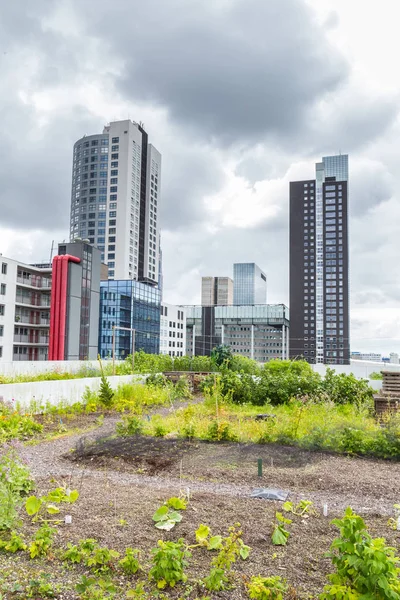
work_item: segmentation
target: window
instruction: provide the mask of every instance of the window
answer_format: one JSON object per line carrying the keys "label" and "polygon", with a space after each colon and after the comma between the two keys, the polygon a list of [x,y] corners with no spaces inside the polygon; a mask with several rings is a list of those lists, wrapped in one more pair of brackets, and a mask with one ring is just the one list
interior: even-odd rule
{"label": "window", "polygon": [[0,346],[0,358],[2,358],[3,354],[3,347]]}
{"label": "window", "polygon": [[1,273],[5,275],[7,274],[7,263],[2,263]]}
{"label": "window", "polygon": [[112,140],[112,144],[118,144],[119,142],[119,137],[113,137]]}
{"label": "window", "polygon": [[4,316],[5,310],[5,306],[4,304],[0,304],[0,316]]}
{"label": "window", "polygon": [[3,335],[4,330],[4,326],[2,325],[0,325],[0,337],[4,336]]}
{"label": "window", "polygon": [[5,295],[6,293],[6,284],[2,283],[0,286],[0,293],[1,295]]}

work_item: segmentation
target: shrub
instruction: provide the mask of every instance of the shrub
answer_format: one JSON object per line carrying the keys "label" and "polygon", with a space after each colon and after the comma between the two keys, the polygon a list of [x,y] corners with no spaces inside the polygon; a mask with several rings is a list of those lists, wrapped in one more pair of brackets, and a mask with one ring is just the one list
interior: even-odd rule
{"label": "shrub", "polygon": [[333,600],[357,598],[370,598],[376,600],[398,600],[400,596],[400,570],[398,566],[399,558],[394,554],[396,549],[386,546],[384,538],[372,538],[368,533],[363,519],[353,512],[351,508],[347,508],[343,519],[336,519],[332,522],[339,530],[340,536],[334,540],[331,546],[330,558],[337,571],[328,577],[330,584],[325,587],[320,600]]}
{"label": "shrub", "polygon": [[140,434],[142,432],[144,425],[143,421],[133,414],[129,416],[125,416],[122,421],[116,424],[116,431],[118,435],[123,437]]}
{"label": "shrub", "polygon": [[374,391],[369,385],[368,381],[363,379],[362,380],[358,379],[352,374],[347,375],[343,373],[337,375],[334,370],[328,368],[325,377],[322,381],[321,388],[334,403],[339,404],[356,403],[361,404],[372,400]]}
{"label": "shrub", "polygon": [[206,438],[212,441],[233,441],[231,442],[239,441],[237,435],[233,432],[229,423],[224,421],[216,420],[210,424],[208,429]]}

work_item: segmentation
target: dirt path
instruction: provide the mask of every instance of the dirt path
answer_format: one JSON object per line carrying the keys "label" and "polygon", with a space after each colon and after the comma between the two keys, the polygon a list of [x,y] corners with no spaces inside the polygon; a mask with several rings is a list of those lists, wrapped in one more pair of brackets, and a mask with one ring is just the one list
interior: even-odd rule
{"label": "dirt path", "polygon": [[[393,513],[393,504],[400,500],[400,464],[376,460],[354,459],[275,445],[265,446],[238,444],[218,444],[181,442],[184,449],[159,470],[150,474],[147,469],[138,469],[138,463],[121,461],[116,457],[99,461],[94,457],[81,461],[70,461],[64,457],[74,450],[78,441],[83,438],[88,441],[112,435],[121,416],[108,416],[101,427],[89,433],[70,436],[32,446],[21,447],[20,454],[29,464],[34,478],[39,483],[49,479],[67,479],[77,487],[90,479],[98,486],[101,480],[112,486],[133,486],[144,491],[178,493],[189,488],[191,494],[198,493],[221,497],[249,498],[252,491],[259,487],[281,488],[290,492],[290,499],[297,501],[302,498],[312,500],[318,508],[328,503],[329,515],[337,515],[350,505],[361,514],[388,515]],[[157,439],[157,452],[165,442],[165,457],[170,456],[171,440]],[[146,446],[146,456],[152,456],[152,438],[140,438]],[[264,470],[262,479],[257,476],[257,458],[263,458]],[[154,412],[164,414],[173,409],[161,409]]]}

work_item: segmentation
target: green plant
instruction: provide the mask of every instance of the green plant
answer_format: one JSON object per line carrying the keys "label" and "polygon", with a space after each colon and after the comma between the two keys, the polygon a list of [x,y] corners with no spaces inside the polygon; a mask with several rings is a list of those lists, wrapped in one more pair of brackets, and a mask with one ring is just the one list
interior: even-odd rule
{"label": "green plant", "polygon": [[104,373],[100,356],[98,356],[98,360],[100,365],[101,377],[101,382],[98,397],[99,400],[102,405],[107,408],[111,408],[113,404],[114,393],[111,387],[109,382]]}
{"label": "green plant", "polygon": [[159,589],[163,589],[168,586],[173,587],[180,582],[186,582],[188,576],[183,572],[187,565],[187,558],[190,558],[191,554],[185,546],[183,539],[180,539],[176,542],[165,542],[159,539],[157,547],[152,549],[152,561],[153,565],[149,574],[150,578],[155,581]]}
{"label": "green plant", "polygon": [[36,532],[32,541],[29,547],[29,551],[31,559],[35,558],[48,555],[52,546],[54,534],[56,533],[56,529],[51,527],[45,522]]}
{"label": "green plant", "polygon": [[127,575],[131,575],[136,574],[140,569],[141,571],[141,566],[139,560],[140,554],[140,550],[131,548],[126,548],[125,552],[125,556],[118,562],[119,566],[123,571]]}
{"label": "green plant", "polygon": [[[250,551],[250,547],[244,544],[242,538],[242,533],[239,522],[233,526],[229,528],[229,535],[221,541],[218,555],[214,557],[211,563],[211,567],[210,574],[204,580],[205,587],[210,591],[219,591],[225,588],[229,580],[229,574],[233,565],[239,557],[244,560],[248,558]],[[200,537],[204,537],[204,529]]]}
{"label": "green plant", "polygon": [[305,500],[301,500],[296,506],[292,502],[288,501],[285,502],[282,507],[285,512],[290,512],[295,515],[298,516],[306,517],[312,514],[315,515],[317,514],[312,501]]}
{"label": "green plant", "polygon": [[368,533],[363,519],[352,511],[350,507],[346,509],[343,519],[336,519],[332,522],[339,530],[340,536],[333,541],[329,556],[337,571],[333,574],[328,576],[330,583],[324,589],[324,593],[320,596],[321,600],[361,599],[388,600],[400,600],[400,579],[399,558],[394,554],[396,549],[386,546],[384,538],[372,538]]}
{"label": "green plant", "polygon": [[216,550],[222,548],[222,536],[219,535],[215,536],[211,536],[211,530],[208,526],[201,524],[195,533],[197,542],[199,546],[203,546],[210,550]]}
{"label": "green plant", "polygon": [[11,486],[6,483],[0,482],[0,530],[11,529],[17,524],[18,515],[17,510],[19,506],[20,502],[19,496],[13,493]]}
{"label": "green plant", "polygon": [[144,425],[143,421],[134,415],[124,416],[122,422],[116,423],[116,430],[118,435],[123,437],[140,434],[142,432]]}
{"label": "green plant", "polygon": [[272,541],[273,545],[286,545],[290,534],[285,528],[285,525],[288,525],[292,523],[292,520],[286,518],[279,512],[275,513],[276,522],[274,525],[274,529],[272,535]]}
{"label": "green plant", "polygon": [[282,600],[287,588],[286,582],[284,581],[278,576],[269,577],[253,576],[247,586],[248,595],[251,600]]}
{"label": "green plant", "polygon": [[59,513],[60,509],[57,504],[65,503],[72,504],[76,502],[79,497],[79,492],[76,490],[71,490],[63,486],[56,488],[48,493],[49,494],[40,497],[32,495],[26,500],[25,507],[27,514],[33,517],[32,521],[35,522],[39,520],[49,520],[42,517],[42,513],[46,512],[50,515],[54,515]]}
{"label": "green plant", "polygon": [[117,588],[113,582],[103,579],[89,578],[83,575],[80,582],[76,585],[76,589],[80,595],[80,600],[103,600],[106,598],[113,598],[117,592]]}
{"label": "green plant", "polygon": [[153,521],[155,521],[155,527],[158,529],[169,531],[178,523],[182,520],[182,516],[176,511],[171,511],[167,505],[163,505],[154,513],[153,517]]}
{"label": "green plant", "polygon": [[207,432],[207,439],[214,441],[238,441],[237,435],[233,432],[229,423],[225,421],[215,420],[210,425]]}
{"label": "green plant", "polygon": [[183,497],[171,497],[165,502],[166,506],[175,510],[186,510],[187,508],[187,500]]}
{"label": "green plant", "polygon": [[230,347],[226,345],[218,345],[212,350],[211,357],[213,361],[218,368],[224,366],[228,369],[232,358],[232,352]]}
{"label": "green plant", "polygon": [[26,550],[27,546],[24,541],[23,537],[19,535],[14,531],[10,533],[10,538],[7,540],[0,540],[0,550],[12,553],[16,553],[18,551]]}
{"label": "green plant", "polygon": [[13,493],[22,496],[26,494],[35,486],[28,467],[24,464],[18,456],[15,450],[11,449],[7,453],[0,457],[0,482],[6,483],[10,486]]}
{"label": "green plant", "polygon": [[27,598],[52,598],[56,597],[56,590],[51,581],[51,576],[48,574],[42,574],[36,579],[30,579],[25,591],[27,595]]}
{"label": "green plant", "polygon": [[106,547],[95,547],[90,556],[87,558],[86,563],[87,566],[92,568],[95,573],[108,572],[120,555],[117,551],[111,550]]}

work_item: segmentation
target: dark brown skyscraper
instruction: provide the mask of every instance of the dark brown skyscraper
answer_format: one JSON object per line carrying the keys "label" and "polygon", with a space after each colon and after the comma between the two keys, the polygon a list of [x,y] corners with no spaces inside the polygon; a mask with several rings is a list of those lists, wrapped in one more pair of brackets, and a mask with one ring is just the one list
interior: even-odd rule
{"label": "dark brown skyscraper", "polygon": [[290,182],[290,358],[303,358],[311,363],[334,364],[350,364],[349,325],[348,237],[348,155],[325,157],[316,166],[316,180]]}

